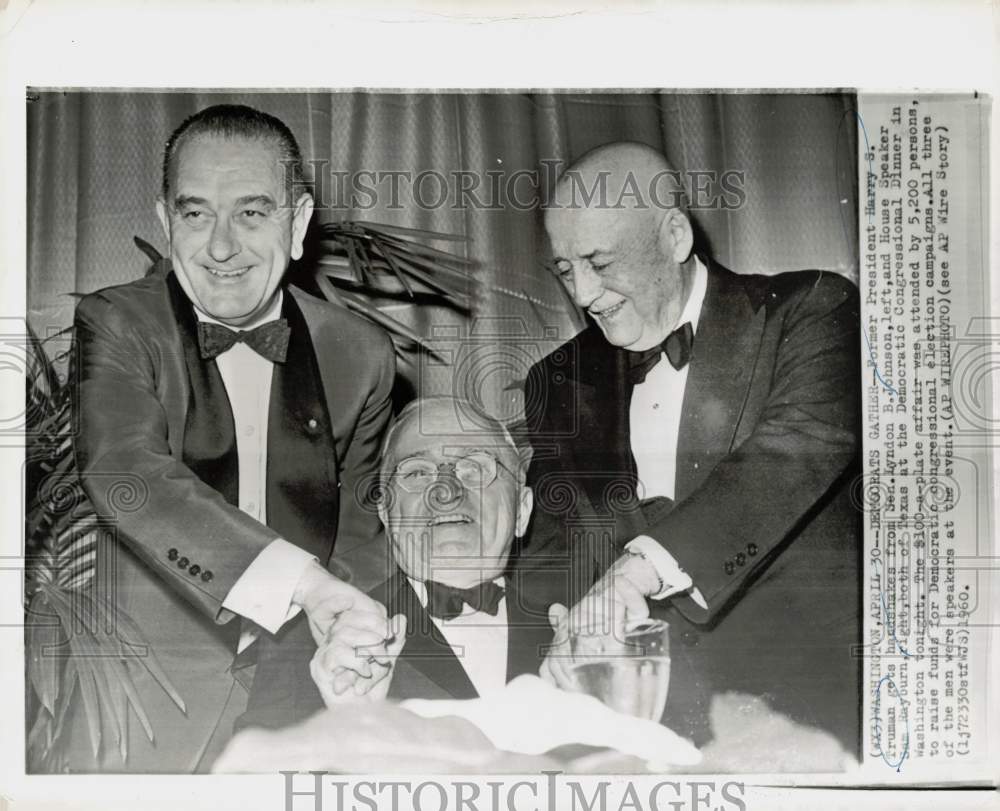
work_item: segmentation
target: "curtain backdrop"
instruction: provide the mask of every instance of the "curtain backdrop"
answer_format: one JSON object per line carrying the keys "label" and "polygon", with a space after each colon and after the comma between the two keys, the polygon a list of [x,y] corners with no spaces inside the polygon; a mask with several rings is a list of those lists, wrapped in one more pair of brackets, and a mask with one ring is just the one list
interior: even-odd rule
{"label": "curtain backdrop", "polygon": [[[734,271],[767,273],[819,267],[857,278],[857,197],[855,97],[847,94],[557,93],[469,93],[191,92],[34,92],[28,104],[28,318],[41,336],[72,322],[73,295],[141,277],[148,263],[132,242],[139,235],[166,253],[166,243],[152,205],[160,188],[162,149],[167,136],[187,115],[214,103],[246,103],[278,116],[290,126],[315,174],[319,220],[360,219],[464,235],[469,241],[459,248],[478,263],[473,318],[464,318],[448,310],[388,302],[383,306],[447,350],[445,363],[424,357],[403,372],[421,394],[451,391],[479,400],[501,419],[516,419],[522,407],[517,385],[532,361],[570,337],[583,323],[544,266],[547,249],[539,205],[557,162],[570,161],[596,145],[619,140],[641,141],[662,150],[681,171],[741,172],[745,199],[735,208],[711,206],[692,212],[703,248]],[[395,198],[389,181],[376,184],[374,173],[406,172],[411,180],[424,175],[419,188],[400,175]],[[461,198],[460,185],[479,184]]]}

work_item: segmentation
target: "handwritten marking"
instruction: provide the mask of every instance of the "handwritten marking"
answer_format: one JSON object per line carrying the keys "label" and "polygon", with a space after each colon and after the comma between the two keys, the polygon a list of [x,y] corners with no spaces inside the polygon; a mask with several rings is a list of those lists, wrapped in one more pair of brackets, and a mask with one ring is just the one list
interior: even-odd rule
{"label": "handwritten marking", "polygon": [[[865,154],[868,162],[868,171],[870,175],[874,175],[873,168],[873,162],[872,153],[866,129],[861,115],[855,110],[855,115],[861,127],[863,133],[866,146]],[[873,207],[868,209],[868,215],[869,221],[872,221],[874,214]]]}
{"label": "handwritten marking", "polygon": [[863,329],[862,332],[869,355],[874,368],[874,375],[887,391],[894,396],[898,395],[897,390],[883,378],[880,370],[867,334],[867,330]]}
{"label": "handwritten marking", "polygon": [[[875,738],[874,742],[880,756],[887,765],[895,769],[899,774],[903,763],[908,756],[909,740],[908,714],[906,708],[905,701],[890,676],[886,675],[881,678],[874,691]],[[890,761],[882,747],[882,725],[880,717],[881,691],[882,685],[888,683],[891,690],[895,692],[898,699],[901,719],[904,730],[902,750],[898,760],[894,762]]]}

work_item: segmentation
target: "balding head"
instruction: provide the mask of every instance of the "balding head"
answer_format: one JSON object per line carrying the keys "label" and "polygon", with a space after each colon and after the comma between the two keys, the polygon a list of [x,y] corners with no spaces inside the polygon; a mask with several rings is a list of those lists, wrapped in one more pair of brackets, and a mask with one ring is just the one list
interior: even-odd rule
{"label": "balding head", "polygon": [[644,144],[632,142],[619,142],[600,146],[586,153],[569,167],[560,177],[553,202],[553,208],[600,207],[616,210],[649,211],[663,213],[672,209],[686,210],[683,186],[679,174],[660,152]]}
{"label": "balding head", "polygon": [[612,344],[637,352],[661,342],[674,327],[691,284],[687,274],[694,237],[685,210],[681,180],[662,154],[641,143],[615,143],[596,148],[575,162],[559,179],[551,206],[546,210],[545,225],[552,244],[555,271],[578,305],[589,312]]}

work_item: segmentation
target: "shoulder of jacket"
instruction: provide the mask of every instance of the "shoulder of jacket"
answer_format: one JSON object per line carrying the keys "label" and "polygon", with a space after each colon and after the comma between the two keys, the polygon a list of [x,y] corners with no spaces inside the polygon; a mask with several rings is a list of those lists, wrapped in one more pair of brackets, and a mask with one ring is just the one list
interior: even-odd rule
{"label": "shoulder of jacket", "polygon": [[374,345],[381,345],[392,353],[392,340],[384,329],[365,318],[341,306],[314,296],[294,286],[289,286],[288,291],[292,294],[307,320],[312,323],[322,323],[332,325],[335,336]]}

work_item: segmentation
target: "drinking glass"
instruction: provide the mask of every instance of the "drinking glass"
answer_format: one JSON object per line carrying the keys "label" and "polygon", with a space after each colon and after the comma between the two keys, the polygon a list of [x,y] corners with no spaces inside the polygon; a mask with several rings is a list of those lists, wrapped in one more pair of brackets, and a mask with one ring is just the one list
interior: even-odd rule
{"label": "drinking glass", "polygon": [[599,699],[607,706],[619,712],[653,721],[659,721],[665,708],[670,678],[669,625],[664,620],[641,620],[627,627],[623,638],[617,638],[613,635],[596,635],[592,633],[571,634],[570,641],[572,660],[568,669],[578,690]]}

